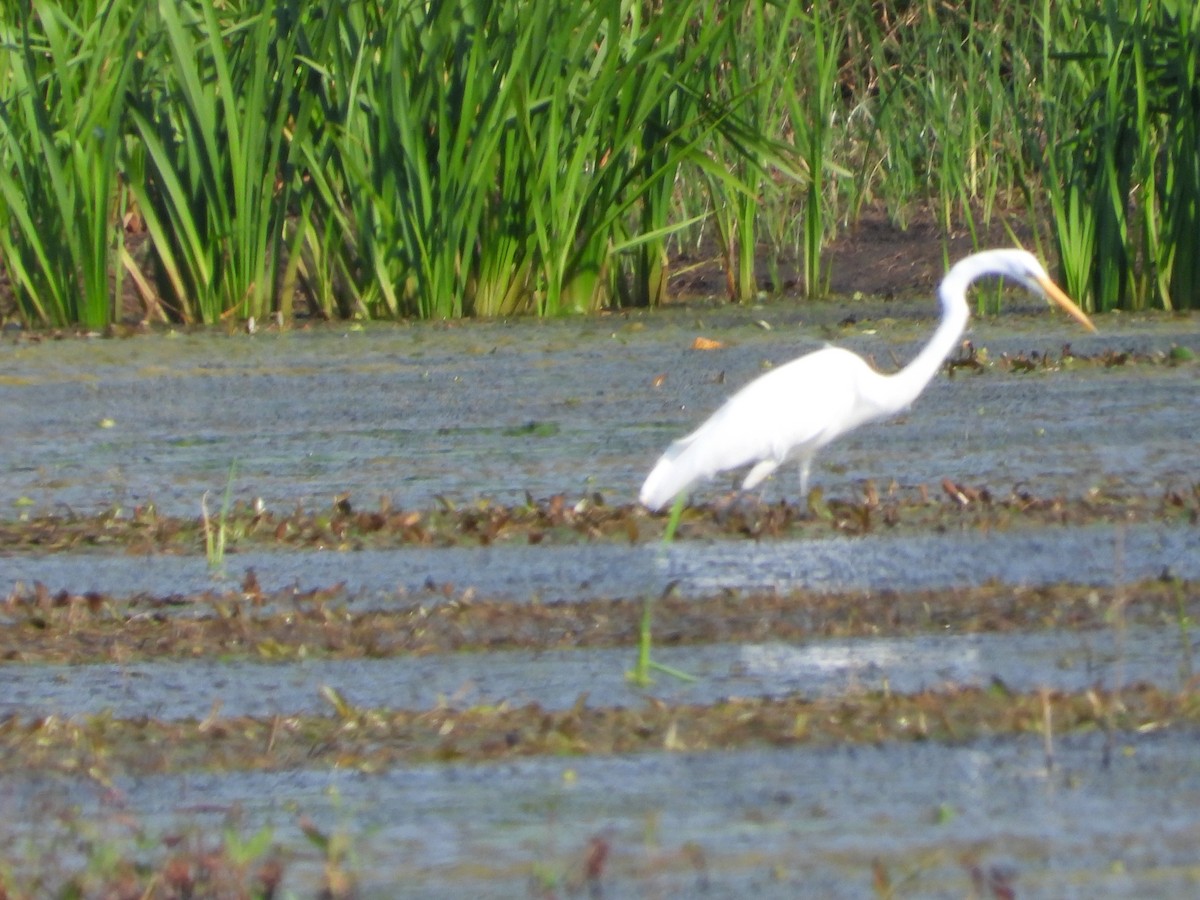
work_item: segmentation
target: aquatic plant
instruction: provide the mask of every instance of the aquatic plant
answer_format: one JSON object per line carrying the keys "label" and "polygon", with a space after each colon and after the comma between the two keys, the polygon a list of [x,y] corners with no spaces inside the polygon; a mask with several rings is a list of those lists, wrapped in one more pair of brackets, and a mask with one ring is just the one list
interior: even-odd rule
{"label": "aquatic plant", "polygon": [[123,0],[90,0],[66,6],[39,3],[36,16],[9,6],[0,17],[0,107],[0,267],[11,282],[12,298],[24,319],[41,324],[101,327],[110,322],[121,291],[121,275],[129,260],[122,250],[119,221],[129,201],[127,184],[118,178],[118,161],[124,142],[124,97],[131,77],[137,4]]}
{"label": "aquatic plant", "polygon": [[805,293],[822,293],[831,275],[822,248],[867,208],[880,209],[898,226],[931,215],[944,235],[967,232],[977,241],[996,224],[1058,255],[1067,289],[1096,308],[1200,305],[1196,60],[1200,15],[1187,3],[1043,3],[1032,18],[1016,0],[988,4],[826,3],[697,0],[657,7],[626,0],[550,4],[530,16],[528,0],[441,5],[316,2],[297,7],[262,3],[42,0],[0,13],[0,184],[0,262],[12,308],[29,323],[101,327],[126,315],[194,322],[294,314],[298,303],[319,317],[549,314],[658,303],[667,295],[673,253],[724,266],[732,299],[756,298],[766,268],[779,288],[781,258],[798,259]]}
{"label": "aquatic plant", "polygon": [[1073,10],[1045,1],[1040,12],[1043,52],[1042,68],[1051,90],[1045,94],[1042,114],[1047,126],[1042,157],[1050,175],[1047,194],[1053,214],[1054,231],[1068,288],[1091,300],[1097,309],[1200,306],[1200,165],[1200,77],[1197,49],[1200,44],[1200,12],[1189,3],[1144,4],[1107,0],[1099,9]]}
{"label": "aquatic plant", "polygon": [[208,493],[203,494],[201,501],[202,523],[205,542],[205,555],[210,569],[219,570],[224,562],[233,484],[236,473],[236,460],[230,466],[222,504],[215,524],[210,517],[207,503]]}

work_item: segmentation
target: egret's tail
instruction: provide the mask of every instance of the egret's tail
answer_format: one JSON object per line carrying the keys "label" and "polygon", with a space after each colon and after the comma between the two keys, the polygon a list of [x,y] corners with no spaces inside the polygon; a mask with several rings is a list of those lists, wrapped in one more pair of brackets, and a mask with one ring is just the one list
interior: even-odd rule
{"label": "egret's tail", "polygon": [[670,504],[679,493],[685,490],[705,473],[696,470],[685,452],[691,443],[686,438],[672,443],[659,459],[642,486],[639,497],[641,503],[651,510],[660,510]]}

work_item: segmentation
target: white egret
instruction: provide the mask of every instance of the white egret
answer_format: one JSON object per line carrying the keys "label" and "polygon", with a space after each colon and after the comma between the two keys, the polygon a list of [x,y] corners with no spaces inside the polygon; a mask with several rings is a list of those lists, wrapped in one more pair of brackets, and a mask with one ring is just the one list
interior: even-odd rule
{"label": "white egret", "polygon": [[751,464],[741,488],[750,491],[787,461],[799,463],[801,496],[806,498],[811,462],[819,449],[859,426],[908,408],[930,382],[964,331],[969,315],[965,290],[978,278],[990,275],[1014,280],[1058,305],[1090,330],[1096,329],[1084,312],[1052,282],[1036,258],[1024,250],[1000,249],[976,253],[954,264],[938,288],[942,319],[930,340],[910,363],[891,376],[874,371],[861,357],[847,350],[831,346],[812,352],[766,373],[739,390],[695,431],[670,445],[648,476],[640,492],[640,502],[654,511],[662,508],[700,479]]}

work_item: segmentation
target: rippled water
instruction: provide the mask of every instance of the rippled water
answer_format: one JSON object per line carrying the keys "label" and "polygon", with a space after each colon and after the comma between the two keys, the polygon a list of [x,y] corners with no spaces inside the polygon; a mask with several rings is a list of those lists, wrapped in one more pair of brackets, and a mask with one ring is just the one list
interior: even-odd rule
{"label": "rippled water", "polygon": [[8,782],[0,791],[10,832],[49,841],[58,832],[43,810],[74,806],[104,833],[121,833],[133,808],[149,830],[224,825],[232,812],[247,831],[269,823],[290,852],[290,881],[317,884],[323,861],[299,831],[301,816],[351,836],[362,896],[476,898],[537,896],[539,884],[587,896],[582,864],[589,843],[599,837],[611,848],[601,884],[604,896],[733,896],[858,898],[874,895],[873,872],[881,871],[909,897],[984,897],[971,872],[1008,884],[1022,898],[1192,897],[1200,881],[1195,859],[1200,772],[1194,731],[1142,735],[1078,734],[1057,740],[1050,766],[1040,737],[984,739],[956,745],[921,743],[529,760],[493,764],[398,767],[374,776],[335,770],[120,778],[111,790],[53,779]]}
{"label": "rippled water", "polygon": [[[336,330],[228,337],[208,334],[115,341],[0,344],[0,506],[27,500],[42,508],[91,510],[154,501],[163,512],[196,515],[205,490],[219,498],[236,460],[235,498],[261,497],[271,506],[325,507],[342,491],[369,506],[384,494],[403,506],[428,506],[437,495],[466,500],[485,495],[506,503],[562,492],[574,497],[597,489],[616,502],[630,502],[651,463],[670,440],[691,429],[735,388],[763,370],[820,345],[827,331],[796,322],[796,306],[761,310],[562,322]],[[938,378],[905,416],[860,430],[818,458],[813,481],[833,497],[866,478],[908,486],[939,483],[945,476],[1005,493],[1016,483],[1044,496],[1106,483],[1143,491],[1194,481],[1195,422],[1200,416],[1200,380],[1195,367],[1133,366],[1053,374],[967,374]],[[993,355],[1058,351],[1068,341],[1078,354],[1187,345],[1200,353],[1200,323],[1187,318],[1126,325],[1114,319],[1099,336],[1074,333],[1061,321],[1044,318],[978,324],[971,338]],[[908,357],[928,325],[894,324],[839,332],[838,343],[871,355],[885,368]],[[707,332],[727,342],[726,349],[709,353],[689,350],[693,336]],[[769,485],[766,496],[796,496],[797,478],[784,472]],[[753,322],[775,318],[779,327],[766,333]]]}
{"label": "rippled water", "polygon": [[[245,830],[269,823],[288,854],[288,885],[303,897],[319,879],[322,861],[298,829],[302,815],[349,836],[364,896],[511,897],[551,889],[586,896],[582,859],[594,839],[610,845],[603,896],[869,896],[881,870],[905,896],[988,896],[987,877],[1013,886],[1017,897],[1187,896],[1197,892],[1200,776],[1195,733],[1172,727],[1161,734],[1076,734],[1058,741],[1051,766],[1040,738],[1000,738],[966,743],[777,748],[402,767],[371,776],[333,769],[121,777],[105,788],[86,777],[34,775],[0,784],[0,852],[31,861],[75,813],[115,835],[133,819],[152,832],[237,821]],[[125,341],[0,344],[0,502],[11,510],[87,511],[154,501],[165,513],[196,515],[205,490],[219,497],[235,459],[234,497],[323,509],[344,491],[361,507],[386,495],[403,507],[488,496],[501,502],[600,491],[613,502],[630,502],[652,460],[742,382],[837,333],[837,308],[781,306],[555,322],[143,338]],[[646,693],[625,681],[631,649],[485,653],[273,664],[203,660],[69,667],[4,664],[0,714],[204,717],[218,700],[225,715],[324,712],[324,685],[364,708],[513,703],[635,705],[651,699],[702,703],[729,696],[831,696],[868,688],[904,692],[955,684],[1074,690],[1148,682],[1172,691],[1186,684],[1195,638],[1169,614],[1161,628],[1030,634],[953,635],[661,648],[655,658],[699,676],[693,685],[663,679]],[[691,541],[670,547],[599,545],[230,554],[226,566],[233,581],[251,567],[266,590],[344,585],[353,610],[411,602],[431,582],[514,602],[655,595],[674,580],[685,597],[731,588],[913,589],[996,583],[1105,585],[1165,575],[1200,579],[1200,531],[1186,524],[1077,527],[781,541]],[[862,479],[936,488],[943,476],[1003,493],[1020,484],[1039,496],[1080,495],[1094,486],[1151,495],[1195,485],[1200,368],[1148,365],[1018,375],[995,372],[938,379],[908,414],[853,435],[818,459],[813,478],[830,497],[856,492]],[[13,556],[0,547],[0,590],[39,581],[54,589],[165,596],[222,587],[199,557],[103,555]],[[1078,335],[1054,318],[1018,318],[978,325],[971,338],[991,353],[1159,351],[1179,342],[1200,351],[1200,323],[1192,318],[1107,321],[1100,336]],[[908,356],[928,325],[903,306],[874,306],[893,321],[838,332],[838,341],[886,364]],[[697,333],[727,342],[716,354],[688,350]],[[766,491],[795,498],[795,476],[784,472]]]}
{"label": "rippled water", "polygon": [[829,697],[856,690],[888,690],[907,694],[940,687],[1003,684],[1013,691],[1115,689],[1138,682],[1178,691],[1192,674],[1190,664],[1200,637],[1171,628],[1134,628],[1120,631],[957,635],[810,641],[802,643],[726,644],[658,648],[654,659],[697,677],[693,684],[664,677],[648,690],[634,687],[624,675],[633,662],[629,649],[578,649],[562,651],[518,651],[362,660],[315,660],[286,663],[197,660],[106,665],[8,667],[0,714],[71,716],[108,711],[119,718],[203,719],[217,702],[223,715],[268,717],[277,714],[332,713],[320,690],[331,685],[355,707],[412,709],[537,704],[548,709],[568,709],[584,694],[594,707],[638,706],[651,697],[677,703],[709,704],[731,697]]}

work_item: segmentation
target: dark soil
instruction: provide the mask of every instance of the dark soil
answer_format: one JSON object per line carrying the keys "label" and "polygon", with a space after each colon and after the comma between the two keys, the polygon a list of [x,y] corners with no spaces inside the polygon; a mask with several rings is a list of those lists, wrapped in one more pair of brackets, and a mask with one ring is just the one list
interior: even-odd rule
{"label": "dark soil", "polygon": [[[822,260],[829,273],[829,292],[835,296],[863,295],[886,299],[931,293],[946,271],[946,259],[955,260],[978,249],[965,227],[947,235],[928,213],[916,213],[905,227],[896,224],[880,209],[869,209],[825,247]],[[684,273],[671,279],[671,292],[676,298],[725,296],[727,292],[725,275],[716,252],[711,249],[697,257],[672,260],[672,270]],[[760,247],[758,255],[759,289],[772,293],[795,294],[804,290],[797,260],[783,258],[775,261],[781,283],[775,285],[767,275],[769,248]],[[981,229],[979,246],[1011,246],[1013,242],[998,215],[989,227]],[[1009,223],[1023,242],[1031,236],[1023,219],[1010,218]]]}
{"label": "dark soil", "polygon": [[[834,297],[859,294],[887,299],[931,292],[946,270],[945,259],[957,259],[976,249],[969,232],[964,228],[947,235],[927,213],[917,211],[904,228],[891,220],[883,210],[875,208],[864,211],[857,220],[826,246],[822,259],[830,274],[829,291]],[[670,280],[671,300],[726,296],[727,280],[715,248],[709,242],[698,255],[678,256],[672,260],[668,271],[681,272]],[[759,288],[770,293],[793,294],[803,289],[796,259],[780,258],[774,267],[781,282],[775,285],[767,274],[770,249],[761,245],[758,255]],[[126,325],[165,321],[170,312],[158,304],[148,307],[131,278],[122,281],[122,313],[118,320]],[[1011,246],[1012,240],[998,218],[979,235],[981,246]],[[16,314],[8,275],[0,268],[0,320],[10,319]],[[144,258],[145,232],[137,229],[126,232],[126,245],[133,259]],[[1028,227],[1022,218],[1010,218],[1009,223],[1023,241],[1029,239]],[[296,310],[306,316],[310,308],[301,286],[296,299]]]}

